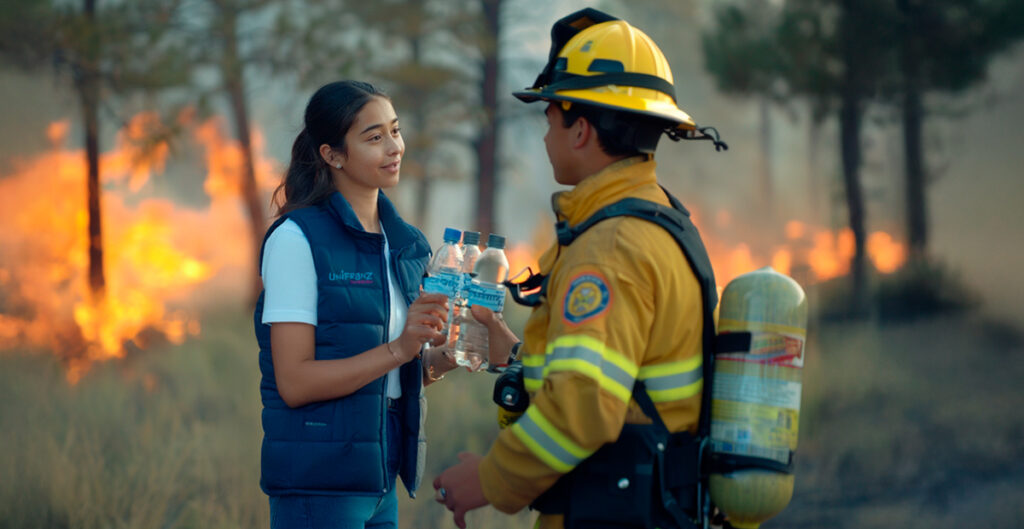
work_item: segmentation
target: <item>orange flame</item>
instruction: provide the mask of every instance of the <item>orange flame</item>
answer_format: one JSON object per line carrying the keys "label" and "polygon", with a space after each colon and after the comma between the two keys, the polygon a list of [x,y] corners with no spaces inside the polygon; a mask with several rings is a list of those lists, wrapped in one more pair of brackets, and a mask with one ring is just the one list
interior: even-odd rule
{"label": "orange flame", "polygon": [[[244,276],[252,261],[247,238],[248,230],[237,196],[237,172],[238,165],[210,164],[207,187],[221,192],[205,210],[183,208],[166,199],[137,196],[154,173],[162,172],[170,147],[162,141],[143,150],[136,145],[160,119],[155,113],[140,113],[117,136],[114,149],[101,155],[101,173],[105,291],[95,300],[88,286],[87,212],[85,208],[86,170],[83,152],[62,147],[70,127],[67,121],[52,123],[46,131],[54,149],[31,159],[16,161],[14,171],[0,180],[0,249],[0,340],[8,347],[49,348],[64,357],[68,364],[67,379],[74,384],[94,361],[123,356],[130,342],[141,348],[156,334],[175,344],[200,333],[201,326],[193,310],[186,309],[196,289],[219,276]],[[197,133],[209,160],[240,159],[239,147],[219,134],[216,120],[201,124]],[[257,168],[261,183],[273,179],[274,163],[258,155]],[[209,184],[210,179],[222,182],[221,188]]]}
{"label": "orange flame", "polygon": [[[701,234],[715,273],[715,278],[720,290],[735,277],[768,265],[780,273],[792,276],[806,286],[848,274],[855,247],[853,232],[847,227],[837,232],[809,225],[795,219],[784,224],[781,240],[774,244],[760,246],[769,250],[758,253],[748,242],[729,243],[725,238],[714,236],[712,230],[702,230]],[[876,231],[870,234],[866,242],[866,256],[880,273],[887,274],[896,271],[906,260],[906,248],[885,231]],[[549,243],[538,243],[542,239],[550,240],[552,236],[540,237],[541,228],[535,231],[532,243],[514,243],[509,250],[510,273],[514,274],[529,264],[537,272],[537,259]],[[729,228],[734,225],[732,217],[725,209],[715,213],[716,228]],[[550,231],[550,221],[541,221],[537,224]],[[699,227],[698,212],[691,210],[693,220]]]}

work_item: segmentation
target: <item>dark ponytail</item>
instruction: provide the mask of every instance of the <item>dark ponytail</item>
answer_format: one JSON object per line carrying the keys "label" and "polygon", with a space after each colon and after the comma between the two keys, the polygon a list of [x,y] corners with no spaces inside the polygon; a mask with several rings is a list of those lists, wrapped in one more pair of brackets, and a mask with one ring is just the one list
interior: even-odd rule
{"label": "dark ponytail", "polygon": [[327,144],[336,150],[345,151],[344,138],[365,104],[375,97],[389,98],[383,91],[368,83],[356,81],[339,81],[323,86],[314,93],[306,107],[304,117],[304,127],[293,144],[290,163],[283,180],[273,194],[273,203],[278,206],[277,216],[299,208],[316,204],[328,198],[336,189],[330,169],[319,153],[320,145]]}

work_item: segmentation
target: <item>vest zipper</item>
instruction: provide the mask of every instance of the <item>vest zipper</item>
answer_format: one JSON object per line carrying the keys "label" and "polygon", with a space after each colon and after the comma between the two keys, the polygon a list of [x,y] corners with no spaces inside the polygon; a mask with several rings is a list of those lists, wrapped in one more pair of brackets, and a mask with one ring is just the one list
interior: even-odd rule
{"label": "vest zipper", "polygon": [[[389,478],[388,466],[389,448],[387,431],[389,422],[389,413],[387,407],[387,389],[388,373],[385,373],[381,391],[381,410],[383,419],[381,428],[383,481],[384,485],[382,492],[387,493]],[[382,230],[380,247],[381,251],[381,267],[383,271],[382,280],[385,319],[382,339],[385,344],[389,341],[390,321],[390,293],[389,286],[390,280],[388,263],[389,259],[386,253],[386,235]]]}

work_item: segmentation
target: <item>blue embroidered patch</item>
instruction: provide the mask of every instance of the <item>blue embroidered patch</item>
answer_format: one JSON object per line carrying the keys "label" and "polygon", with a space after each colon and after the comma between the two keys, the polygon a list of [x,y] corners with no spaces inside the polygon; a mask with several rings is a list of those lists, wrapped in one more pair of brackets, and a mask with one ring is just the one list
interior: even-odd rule
{"label": "blue embroidered patch", "polygon": [[564,301],[563,316],[566,321],[573,324],[578,324],[601,313],[608,307],[611,295],[604,279],[598,275],[590,273],[585,273],[574,278],[571,282]]}

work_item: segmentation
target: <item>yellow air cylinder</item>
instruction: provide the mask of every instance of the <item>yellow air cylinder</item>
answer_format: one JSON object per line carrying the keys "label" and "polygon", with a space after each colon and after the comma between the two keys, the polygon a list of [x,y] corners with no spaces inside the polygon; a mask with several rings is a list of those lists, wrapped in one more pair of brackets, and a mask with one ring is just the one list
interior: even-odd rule
{"label": "yellow air cylinder", "polygon": [[792,455],[796,451],[807,314],[807,303],[804,290],[792,279],[766,267],[737,277],[729,283],[722,294],[717,331],[722,344],[726,338],[744,338],[729,342],[745,344],[745,333],[750,333],[749,349],[744,345],[716,353],[712,394],[711,437],[713,464],[709,485],[712,501],[728,518],[731,525],[742,529],[755,528],[784,509],[791,499],[794,481],[791,471]]}

